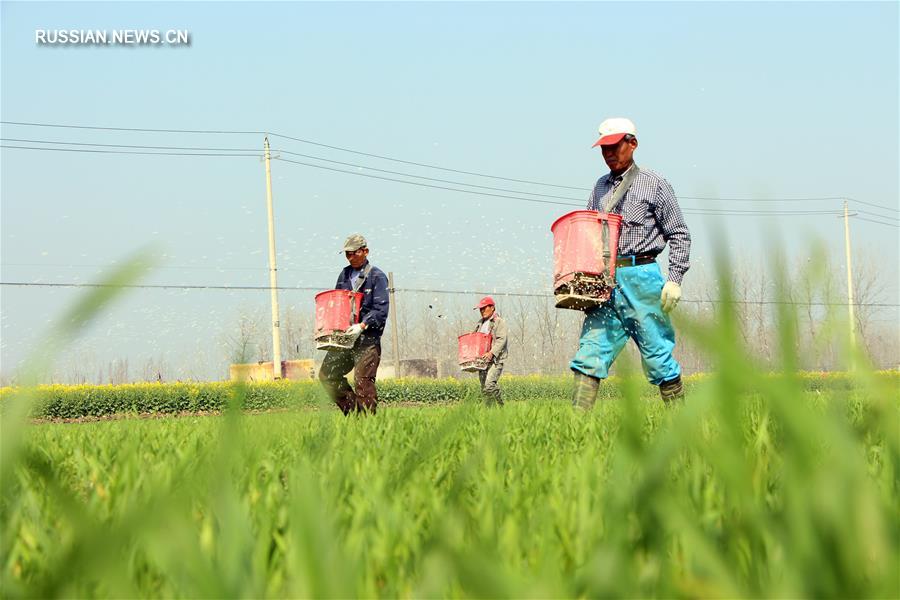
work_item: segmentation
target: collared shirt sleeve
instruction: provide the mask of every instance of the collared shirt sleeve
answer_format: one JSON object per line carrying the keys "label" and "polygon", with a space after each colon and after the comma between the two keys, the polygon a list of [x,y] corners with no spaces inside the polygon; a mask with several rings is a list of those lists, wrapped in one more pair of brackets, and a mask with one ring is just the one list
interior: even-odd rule
{"label": "collared shirt sleeve", "polygon": [[382,272],[373,270],[371,274],[373,278],[372,287],[372,298],[373,302],[371,310],[367,313],[363,320],[367,327],[384,328],[388,317],[389,309],[389,299],[388,280],[386,275]]}
{"label": "collared shirt sleeve", "polygon": [[494,357],[499,357],[507,345],[508,332],[508,328],[505,322],[502,318],[497,318],[492,332],[493,336],[492,346],[490,351]]}
{"label": "collared shirt sleeve", "polygon": [[681,284],[684,275],[689,269],[691,238],[690,233],[683,216],[671,185],[663,179],[659,185],[653,209],[655,217],[663,237],[669,246],[669,261],[668,280]]}

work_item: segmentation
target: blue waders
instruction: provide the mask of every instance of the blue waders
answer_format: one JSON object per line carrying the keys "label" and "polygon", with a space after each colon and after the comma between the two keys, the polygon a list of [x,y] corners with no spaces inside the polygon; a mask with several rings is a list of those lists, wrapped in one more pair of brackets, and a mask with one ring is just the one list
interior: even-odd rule
{"label": "blue waders", "polygon": [[[674,358],[675,336],[669,317],[662,309],[660,300],[662,288],[665,282],[657,262],[642,265],[617,267],[616,278],[617,286],[608,302],[587,312],[583,326],[578,351],[569,366],[576,372],[576,385],[586,385],[596,389],[599,381],[608,377],[610,368],[629,338],[634,340],[641,354],[643,370],[651,384],[660,386],[663,399],[668,401],[665,384],[677,382],[678,394],[682,393],[680,380],[681,368]],[[586,375],[596,381],[580,381],[578,374]],[[585,404],[578,401],[577,388],[575,404]]]}

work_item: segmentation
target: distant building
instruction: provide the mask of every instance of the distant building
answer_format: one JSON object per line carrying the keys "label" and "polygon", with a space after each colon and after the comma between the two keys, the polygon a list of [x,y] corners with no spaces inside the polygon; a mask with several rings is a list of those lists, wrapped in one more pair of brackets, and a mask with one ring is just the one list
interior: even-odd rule
{"label": "distant building", "polygon": [[[437,359],[406,359],[400,361],[401,367],[401,376],[406,377],[435,378],[442,376],[439,372],[439,367]],[[396,368],[392,361],[384,361],[379,366],[377,374],[377,379],[390,379],[396,377]]]}
{"label": "distant building", "polygon": [[[230,381],[273,381],[273,361],[244,364],[230,364]],[[311,359],[282,360],[282,378],[289,380],[307,380],[314,379],[316,374],[315,362]]]}

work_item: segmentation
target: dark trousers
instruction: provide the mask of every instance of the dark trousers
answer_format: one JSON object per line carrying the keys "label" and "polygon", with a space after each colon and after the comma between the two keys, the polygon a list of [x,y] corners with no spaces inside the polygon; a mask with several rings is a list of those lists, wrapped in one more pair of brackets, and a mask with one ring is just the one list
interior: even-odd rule
{"label": "dark trousers", "polygon": [[[381,349],[380,344],[370,344],[362,345],[358,343],[350,351],[327,351],[319,375],[319,379],[332,399],[346,416],[351,411],[376,413],[377,395],[375,384],[377,368],[380,362]],[[345,376],[352,370],[354,373],[356,391],[349,384]]]}

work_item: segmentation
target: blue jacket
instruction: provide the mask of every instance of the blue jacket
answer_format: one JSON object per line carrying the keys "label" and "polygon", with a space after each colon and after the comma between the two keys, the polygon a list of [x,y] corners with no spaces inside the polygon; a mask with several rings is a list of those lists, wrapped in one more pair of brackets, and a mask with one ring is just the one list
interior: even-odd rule
{"label": "blue jacket", "polygon": [[[389,313],[389,302],[388,279],[384,272],[373,265],[365,281],[359,291],[364,294],[360,312],[361,317],[360,322],[366,323],[366,327],[360,337],[360,344],[376,344],[380,342]],[[348,265],[340,272],[334,289],[352,290],[351,279],[352,266]],[[369,264],[367,260],[362,268]]]}

